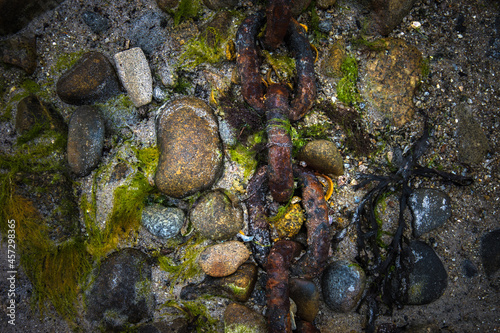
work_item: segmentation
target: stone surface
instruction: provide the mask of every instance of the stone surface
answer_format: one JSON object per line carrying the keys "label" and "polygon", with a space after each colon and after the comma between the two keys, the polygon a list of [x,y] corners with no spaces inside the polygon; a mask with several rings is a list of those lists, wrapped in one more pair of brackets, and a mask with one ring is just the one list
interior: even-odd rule
{"label": "stone surface", "polygon": [[156,2],[159,8],[164,11],[167,12],[168,12],[173,9],[176,8],[180,0],[156,0]]}
{"label": "stone surface", "polygon": [[236,272],[228,276],[219,278],[208,276],[199,284],[192,284],[188,285],[182,289],[180,297],[184,300],[194,300],[203,295],[210,294],[229,298],[235,301],[242,302],[248,301],[256,284],[258,270],[256,265],[252,263],[244,263],[238,268]]}
{"label": "stone surface", "polygon": [[345,46],[343,41],[338,41],[329,48],[328,53],[323,59],[321,66],[321,74],[334,78],[340,78],[344,75],[341,70],[341,66],[343,62],[346,57],[346,53]]}
{"label": "stone surface", "polygon": [[135,106],[138,107],[145,105],[151,102],[152,98],[152,80],[151,71],[144,53],[140,48],[136,47],[125,51],[120,52],[114,55],[115,64],[117,69],[118,75],[121,82]]}
{"label": "stone surface", "polygon": [[461,265],[462,269],[462,275],[465,277],[470,279],[475,277],[478,273],[478,270],[475,264],[471,261],[467,259],[465,259],[462,263]]}
{"label": "stone surface", "polygon": [[68,161],[71,171],[80,176],[88,175],[98,164],[101,158],[104,142],[105,127],[103,119],[98,110],[90,106],[81,106],[74,111],[69,122],[68,133],[67,153]]}
{"label": "stone surface", "polygon": [[317,6],[318,7],[322,9],[327,9],[332,6],[336,3],[336,0],[317,0],[316,4]]}
{"label": "stone surface", "polygon": [[87,24],[92,31],[93,32],[97,34],[101,34],[107,31],[110,27],[110,21],[105,17],[95,12],[91,11],[86,11],[82,14],[82,18],[86,25]]}
{"label": "stone surface", "polygon": [[447,194],[438,190],[421,188],[423,189],[415,189],[409,198],[409,205],[413,215],[413,233],[417,238],[430,231],[443,225],[451,217],[451,200]]}
{"label": "stone surface", "polygon": [[458,106],[456,111],[458,123],[456,134],[458,145],[457,145],[460,162],[467,164],[474,165],[481,163],[489,150],[489,142],[483,130],[473,115],[470,106],[463,104]]}
{"label": "stone surface", "polygon": [[98,102],[102,102],[119,93],[120,91],[120,85],[115,70],[113,66],[106,56],[99,52],[91,51],[83,55],[72,68],[71,68],[60,77],[57,83],[56,91],[60,99],[66,103],[76,105],[92,104]]}
{"label": "stone surface", "polygon": [[251,253],[242,242],[233,241],[226,242],[214,245],[207,248],[199,255],[199,263],[204,272],[208,275],[215,277],[223,277],[234,273],[249,257]]}
{"label": "stone surface", "polygon": [[359,301],[364,291],[366,279],[364,271],[356,264],[345,260],[340,260],[334,262],[327,267],[323,273],[321,280],[321,284],[324,301],[334,312],[348,312],[355,308]]}
{"label": "stone surface", "polygon": [[147,54],[153,54],[162,44],[166,42],[165,30],[164,28],[167,24],[166,16],[162,13],[157,11],[146,11],[143,15],[134,20],[128,32],[128,36],[131,42],[131,46],[138,47],[142,49]]}
{"label": "stone surface", "polygon": [[296,203],[289,206],[283,216],[275,221],[271,223],[272,229],[271,227],[273,238],[276,239],[282,239],[291,238],[297,235],[306,219],[305,213],[300,204]]}
{"label": "stone surface", "polygon": [[421,305],[430,303],[441,297],[447,286],[447,280],[448,276],[443,264],[440,259],[431,247],[425,243],[420,241],[414,241],[410,243],[410,249],[414,260],[414,264],[409,276],[408,297],[407,304],[416,305]]}
{"label": "stone surface", "polygon": [[22,99],[18,104],[17,109],[15,126],[18,133],[22,134],[32,130],[35,126],[39,126],[43,129],[49,129],[63,132],[67,132],[67,127],[62,118],[57,112],[47,105],[43,103],[33,94]]}
{"label": "stone surface", "polygon": [[63,0],[0,0],[0,36],[2,36],[20,31],[25,26],[33,19],[40,14],[56,7]]}
{"label": "stone surface", "polygon": [[235,236],[243,227],[243,216],[241,208],[237,202],[231,201],[235,198],[231,198],[221,191],[215,191],[207,192],[201,196],[195,204],[190,212],[190,220],[196,230],[204,237],[214,240],[226,240]]}
{"label": "stone surface", "polygon": [[371,23],[369,23],[368,31],[374,33],[376,32],[386,36],[397,26],[410,11],[417,0],[365,0],[371,11]]}
{"label": "stone surface", "polygon": [[360,68],[359,72],[361,81],[360,90],[363,97],[368,103],[368,116],[371,122],[381,123],[385,117],[389,120],[391,124],[400,127],[413,118],[414,112],[414,106],[413,99],[416,89],[420,83],[422,72],[422,53],[414,46],[408,45],[402,40],[395,38],[388,38],[375,41],[373,45],[377,45],[373,49],[371,56],[365,61],[360,63]]}
{"label": "stone surface", "polygon": [[492,279],[495,285],[500,286],[500,229],[497,229],[484,235],[481,240],[481,257],[484,270],[488,278]]}
{"label": "stone surface", "polygon": [[308,280],[296,278],[292,278],[289,282],[290,297],[295,303],[297,307],[297,316],[306,321],[311,322],[314,320],[319,311],[320,299],[320,295],[319,291],[314,282]]}
{"label": "stone surface", "polygon": [[154,305],[154,301],[153,294],[149,292],[151,284],[151,267],[148,263],[148,257],[142,252],[133,248],[128,248],[111,254],[100,266],[99,271],[86,297],[87,307],[87,316],[89,320],[101,322],[108,330],[123,330],[127,324],[134,324],[151,319],[153,315]]}
{"label": "stone surface", "polygon": [[0,42],[0,58],[2,62],[22,68],[29,75],[33,74],[37,66],[36,43],[36,36],[17,36],[5,41]]}
{"label": "stone surface", "polygon": [[137,333],[191,333],[189,322],[184,318],[177,318],[171,321],[162,321],[144,325],[140,325],[137,329]]}
{"label": "stone surface", "polygon": [[229,9],[233,8],[237,5],[238,1],[239,0],[203,0],[203,3],[209,8],[213,10],[217,10],[225,8],[229,8]]}
{"label": "stone surface", "polygon": [[267,329],[266,318],[262,315],[250,309],[243,305],[236,303],[230,303],[227,307],[224,313],[224,333],[240,333],[244,332],[253,333],[266,333],[269,331]]}
{"label": "stone surface", "polygon": [[344,171],[343,164],[343,160],[336,146],[333,142],[325,140],[315,140],[307,143],[299,152],[297,158],[307,163],[308,166],[322,173],[337,176],[343,175]]}
{"label": "stone surface", "polygon": [[163,105],[158,112],[156,127],[157,135],[157,141],[160,153],[159,163],[155,177],[155,182],[160,191],[170,196],[181,197],[209,188],[222,173],[223,163],[223,156],[217,122],[212,110],[206,103],[199,99],[192,97],[185,97]]}
{"label": "stone surface", "polygon": [[173,207],[165,207],[159,204],[155,204],[144,208],[143,210],[141,223],[143,224],[146,229],[154,235],[164,239],[168,239],[176,236],[180,231],[184,223],[185,214],[181,209]]}

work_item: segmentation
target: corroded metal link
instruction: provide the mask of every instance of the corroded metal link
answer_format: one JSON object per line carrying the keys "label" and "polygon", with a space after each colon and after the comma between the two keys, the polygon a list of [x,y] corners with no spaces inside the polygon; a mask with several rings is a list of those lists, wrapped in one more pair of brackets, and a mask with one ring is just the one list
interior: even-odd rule
{"label": "corroded metal link", "polygon": [[326,265],[327,260],[330,247],[330,240],[328,218],[328,207],[324,198],[323,189],[321,184],[316,177],[313,172],[302,167],[294,166],[294,175],[298,178],[302,188],[302,200],[307,216],[307,240],[308,248],[306,253],[299,261],[297,265],[292,268],[292,272],[300,277],[311,279],[321,274]]}
{"label": "corroded metal link", "polygon": [[292,15],[291,10],[292,4],[292,0],[269,0],[269,3],[266,9],[267,26],[266,30],[264,44],[265,42],[266,47],[272,50],[276,49],[284,40]]}
{"label": "corroded metal link", "polygon": [[292,142],[288,129],[289,125],[288,116],[289,111],[288,104],[288,90],[284,85],[276,84],[272,84],[269,88],[267,97],[265,103],[267,122],[267,133],[269,145],[268,152],[268,163],[269,187],[274,200],[278,202],[286,202],[293,195],[293,174],[291,157],[292,155]]}
{"label": "corroded metal link", "polygon": [[264,92],[259,71],[260,61],[256,45],[256,38],[259,31],[265,21],[265,17],[263,12],[259,12],[246,18],[240,26],[236,35],[236,40],[237,64],[241,78],[242,94],[246,102],[258,112],[263,115],[264,111],[263,98],[264,100]]}
{"label": "corroded metal link", "polygon": [[266,267],[268,278],[266,285],[267,311],[268,327],[268,332],[273,333],[285,333],[292,332],[291,325],[290,311],[289,290],[288,284],[289,276],[289,269],[292,259],[300,254],[301,246],[297,242],[281,240],[275,243],[269,255]]}
{"label": "corroded metal link", "polygon": [[249,182],[247,188],[248,197],[245,202],[247,206],[249,218],[248,230],[248,234],[253,237],[253,241],[251,242],[251,246],[254,258],[258,264],[264,268],[271,248],[271,244],[269,226],[265,209],[265,197],[268,189],[267,184],[268,183],[267,170],[267,166],[262,166],[257,171]]}
{"label": "corroded metal link", "polygon": [[302,117],[311,109],[316,97],[316,85],[314,71],[314,57],[304,29],[295,19],[292,19],[288,28],[287,43],[294,54],[296,64],[297,80],[295,91],[295,96],[291,103],[291,110],[289,116],[290,120],[296,121]]}

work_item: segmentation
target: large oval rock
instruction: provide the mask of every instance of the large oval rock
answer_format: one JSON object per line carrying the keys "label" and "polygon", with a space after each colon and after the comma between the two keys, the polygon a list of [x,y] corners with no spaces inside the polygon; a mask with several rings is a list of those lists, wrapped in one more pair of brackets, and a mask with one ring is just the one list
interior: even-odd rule
{"label": "large oval rock", "polygon": [[347,312],[353,309],[359,301],[363,293],[366,280],[365,272],[357,265],[346,260],[339,260],[329,265],[323,273],[321,284],[325,303],[333,310],[337,312]]}
{"label": "large oval rock", "polygon": [[223,166],[223,157],[218,129],[217,120],[210,107],[200,99],[193,97],[185,97],[164,105],[159,110],[156,124],[157,134],[157,139],[160,155],[157,171],[155,177],[155,182],[160,191],[170,196],[179,198],[210,187],[221,174]]}
{"label": "large oval rock", "polygon": [[205,193],[195,204],[190,213],[190,219],[195,229],[204,237],[214,240],[226,240],[235,236],[243,228],[243,216],[242,211],[238,203],[232,201],[226,194],[218,190]]}
{"label": "large oval rock", "polygon": [[208,275],[215,277],[223,277],[234,273],[249,257],[251,253],[242,242],[234,241],[230,241],[211,246],[206,249],[200,254],[199,263],[204,272]]}
{"label": "large oval rock", "polygon": [[78,105],[91,104],[104,101],[120,92],[120,86],[117,75],[113,66],[106,56],[101,53],[92,51],[84,54],[77,62],[77,63],[60,77],[57,83],[56,91],[60,99],[66,103],[74,105]]}
{"label": "large oval rock", "polygon": [[126,325],[138,323],[143,320],[151,319],[154,308],[154,299],[153,295],[150,291],[152,271],[147,256],[139,250],[128,248],[110,255],[101,265],[97,276],[87,296],[87,315],[90,320],[94,321],[98,321],[105,325],[109,330],[120,331],[124,329]]}
{"label": "large oval rock", "polygon": [[340,176],[344,173],[342,156],[340,154],[336,146],[333,142],[326,140],[316,140],[307,143],[301,150],[298,155],[298,159],[304,161],[309,166],[316,170],[326,174],[332,174],[336,176]]}
{"label": "large oval rock", "polygon": [[83,106],[76,109],[72,115],[69,124],[67,150],[68,162],[71,170],[76,174],[80,176],[88,175],[99,163],[102,153],[104,142],[104,138],[105,128],[104,121],[98,110],[90,106]]}

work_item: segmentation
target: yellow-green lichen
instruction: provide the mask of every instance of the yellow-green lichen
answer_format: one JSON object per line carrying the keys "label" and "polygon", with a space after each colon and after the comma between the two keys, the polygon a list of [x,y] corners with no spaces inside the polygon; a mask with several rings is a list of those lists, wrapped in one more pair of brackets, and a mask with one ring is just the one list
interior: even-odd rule
{"label": "yellow-green lichen", "polygon": [[217,63],[225,59],[225,46],[227,41],[222,39],[215,28],[209,27],[213,37],[213,43],[208,44],[206,35],[200,35],[196,38],[190,39],[184,46],[184,51],[180,58],[180,64],[185,67],[195,67],[203,63],[210,63],[212,64]]}
{"label": "yellow-green lichen", "polygon": [[161,307],[171,307],[177,309],[185,318],[191,325],[196,327],[196,333],[207,333],[216,332],[216,325],[218,321],[214,318],[212,318],[206,306],[201,299],[193,301],[186,301],[170,300],[164,303]]}
{"label": "yellow-green lichen", "polygon": [[252,175],[256,168],[258,163],[256,156],[257,152],[254,148],[265,140],[264,133],[262,130],[250,136],[247,140],[247,145],[243,145],[241,142],[236,144],[228,150],[229,155],[232,160],[242,166],[244,171],[244,177],[247,178]]}
{"label": "yellow-green lichen", "polygon": [[361,98],[357,89],[356,84],[358,76],[358,67],[356,59],[351,56],[347,56],[344,60],[341,66],[341,72],[343,73],[343,77],[340,80],[337,86],[337,99],[347,105],[355,104],[361,100]]}

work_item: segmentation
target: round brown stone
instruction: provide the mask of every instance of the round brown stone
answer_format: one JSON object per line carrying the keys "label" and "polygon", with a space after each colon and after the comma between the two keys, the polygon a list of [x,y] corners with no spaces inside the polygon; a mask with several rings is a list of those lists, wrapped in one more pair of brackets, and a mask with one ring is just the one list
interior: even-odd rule
{"label": "round brown stone", "polygon": [[209,247],[200,254],[199,263],[203,271],[208,275],[215,277],[224,277],[234,273],[249,257],[251,253],[242,242],[234,241],[223,242]]}
{"label": "round brown stone", "polygon": [[327,174],[332,174],[335,176],[339,176],[344,173],[342,156],[340,154],[336,146],[333,142],[325,140],[315,140],[306,144],[298,154],[298,159],[306,162],[308,166],[320,172]]}
{"label": "round brown stone", "polygon": [[185,97],[164,105],[159,110],[156,127],[157,131],[157,139],[160,156],[157,171],[155,177],[155,182],[158,189],[167,195],[178,198],[186,196],[210,187],[222,173],[223,163],[223,156],[216,117],[209,106],[200,99],[193,97]]}

